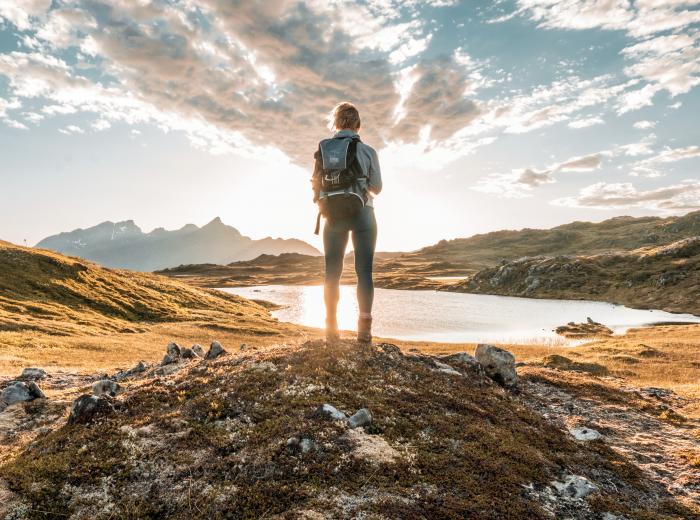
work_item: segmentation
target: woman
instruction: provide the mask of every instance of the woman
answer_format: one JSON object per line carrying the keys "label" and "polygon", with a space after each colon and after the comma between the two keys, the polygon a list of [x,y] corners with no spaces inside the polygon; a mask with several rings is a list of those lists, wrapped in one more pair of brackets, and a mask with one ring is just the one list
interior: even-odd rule
{"label": "woman", "polygon": [[[366,204],[351,217],[326,219],[323,230],[323,239],[325,258],[325,271],[324,298],[326,309],[326,338],[328,342],[338,341],[339,337],[336,313],[339,296],[339,287],[346,247],[351,234],[355,258],[355,270],[358,278],[357,293],[359,312],[357,340],[366,343],[371,342],[372,307],[374,292],[372,273],[374,254],[377,236],[377,226],[373,206],[373,197],[382,190],[382,182],[377,153],[372,147],[358,140],[355,153],[357,163],[363,174],[356,182],[352,189],[367,200]],[[344,102],[335,106],[329,115],[329,129],[335,132],[333,137],[359,137],[361,122],[357,108],[352,103]]]}

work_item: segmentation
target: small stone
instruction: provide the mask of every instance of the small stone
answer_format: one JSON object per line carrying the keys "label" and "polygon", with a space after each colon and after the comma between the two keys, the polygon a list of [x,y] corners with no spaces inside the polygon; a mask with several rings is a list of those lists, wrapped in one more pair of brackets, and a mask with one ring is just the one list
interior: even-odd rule
{"label": "small stone", "polygon": [[307,453],[313,449],[315,445],[313,441],[312,440],[307,438],[304,438],[300,441],[299,446],[300,448],[302,453]]}
{"label": "small stone", "polygon": [[183,348],[181,351],[181,357],[184,359],[191,359],[196,357],[195,353],[194,352],[191,348]]}
{"label": "small stone", "polygon": [[371,424],[372,420],[372,416],[370,411],[366,408],[362,408],[359,410],[347,420],[348,424],[350,428],[355,428],[363,426],[367,426]]}
{"label": "small stone", "polygon": [[242,343],[240,346],[240,350],[245,350],[247,346],[245,343]]}
{"label": "small stone", "polygon": [[482,365],[486,374],[492,379],[503,386],[512,387],[517,384],[517,374],[515,368],[515,357],[509,352],[489,344],[479,344],[476,349],[475,356],[476,360]]}
{"label": "small stone", "polygon": [[475,357],[465,352],[460,352],[458,353],[442,356],[441,357],[442,360],[448,362],[459,362],[464,363],[468,365],[478,367],[479,364]]}
{"label": "small stone", "polygon": [[590,428],[584,427],[579,427],[577,428],[573,428],[569,430],[570,434],[576,439],[580,441],[592,441],[597,440],[602,438],[602,434],[596,430]]}
{"label": "small stone", "polygon": [[463,376],[463,374],[456,370],[451,366],[436,360],[432,360],[436,370],[448,374],[460,376]]}
{"label": "small stone", "polygon": [[181,350],[180,346],[176,343],[172,342],[167,345],[166,350],[167,354],[171,356],[172,358],[176,358],[180,356],[181,354]]}
{"label": "small stone", "polygon": [[333,406],[329,404],[323,404],[317,409],[317,413],[323,417],[333,420],[346,420],[347,416],[342,412],[341,412]]}
{"label": "small stone", "polygon": [[21,379],[31,379],[35,380],[39,379],[43,379],[47,377],[47,374],[44,369],[32,367],[27,367],[23,369],[23,370],[20,376]]}
{"label": "small stone", "polygon": [[133,367],[125,371],[121,371],[114,375],[112,379],[117,381],[134,375],[143,372],[148,368],[145,362],[141,360]]}
{"label": "small stone", "polygon": [[554,481],[551,483],[556,490],[557,494],[563,497],[578,499],[581,499],[598,490],[598,487],[586,478],[582,476],[570,475],[563,479],[563,481]]}
{"label": "small stone", "polygon": [[210,346],[209,350],[207,352],[205,358],[208,359],[212,359],[217,357],[225,353],[225,351],[221,344],[217,341],[213,341]]}
{"label": "small stone", "polygon": [[115,396],[121,389],[120,385],[114,381],[107,379],[102,379],[92,384],[92,390],[94,395],[99,396],[105,394],[112,396]]}
{"label": "small stone", "polygon": [[198,357],[203,358],[205,357],[205,352],[202,346],[198,344],[196,344],[191,347],[192,352]]}
{"label": "small stone", "polygon": [[170,354],[166,354],[163,359],[161,363],[161,365],[166,365],[174,363],[178,360]]}
{"label": "small stone", "polygon": [[73,401],[70,414],[68,418],[68,424],[86,424],[90,423],[95,419],[100,416],[108,414],[114,411],[114,409],[110,399],[104,395],[99,396],[84,394]]}

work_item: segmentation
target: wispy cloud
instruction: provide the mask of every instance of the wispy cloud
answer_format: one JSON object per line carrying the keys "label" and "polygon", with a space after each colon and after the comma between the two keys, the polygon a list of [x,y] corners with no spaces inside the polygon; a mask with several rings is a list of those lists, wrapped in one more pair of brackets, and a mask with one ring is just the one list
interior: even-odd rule
{"label": "wispy cloud", "polygon": [[552,201],[553,204],[562,206],[604,209],[643,208],[651,210],[673,212],[681,212],[700,209],[700,180],[688,179],[680,183],[651,190],[639,190],[630,183],[609,183],[601,182],[583,188],[577,196],[561,198]]}

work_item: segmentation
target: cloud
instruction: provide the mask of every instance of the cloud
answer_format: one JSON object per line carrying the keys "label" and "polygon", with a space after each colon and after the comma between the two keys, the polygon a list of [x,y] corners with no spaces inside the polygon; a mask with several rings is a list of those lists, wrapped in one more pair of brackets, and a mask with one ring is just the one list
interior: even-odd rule
{"label": "cloud", "polygon": [[20,30],[25,30],[31,28],[32,24],[30,19],[42,16],[49,8],[51,4],[51,0],[12,0],[0,2],[0,19],[4,19],[13,24]]}
{"label": "cloud", "polygon": [[597,116],[591,116],[593,117],[581,118],[570,121],[567,126],[575,129],[584,128],[604,123],[604,121],[601,117]]}
{"label": "cloud", "polygon": [[687,179],[677,184],[641,192],[630,183],[608,183],[602,182],[591,185],[582,189],[578,196],[562,198],[551,201],[554,205],[583,208],[609,209],[640,208],[668,212],[682,212],[700,209],[700,180]]}
{"label": "cloud", "polygon": [[[423,144],[423,151],[442,147],[450,150],[452,159],[460,152],[459,141],[466,153],[478,141],[453,138],[481,112],[477,103],[468,96],[488,83],[479,73],[479,64],[464,54],[422,56],[433,36],[430,18],[417,16],[418,4],[392,1],[357,3],[283,0],[263,3],[232,3],[227,0],[169,3],[117,0],[107,3],[96,1],[75,2],[69,7],[57,7],[37,18],[13,15],[11,22],[33,30],[32,48],[0,56],[0,76],[5,76],[15,97],[44,101],[46,116],[76,112],[96,112],[104,122],[149,122],[168,130],[184,130],[193,145],[215,151],[279,157],[276,148],[298,165],[308,166],[327,112],[337,101],[353,100],[361,109],[364,139],[378,148],[397,142]],[[403,71],[410,71],[410,87],[401,93],[398,86]],[[60,58],[68,48],[78,51],[76,63]],[[423,127],[429,130],[427,139],[420,138]],[[447,6],[452,2],[436,2],[433,7]]]}
{"label": "cloud", "polygon": [[589,155],[571,158],[560,163],[555,163],[546,169],[540,170],[532,168],[518,169],[506,174],[497,173],[486,176],[470,189],[477,191],[495,195],[506,198],[522,198],[530,196],[533,189],[542,185],[556,182],[554,174],[558,172],[588,172],[601,168],[603,153]]}
{"label": "cloud", "polygon": [[[580,30],[587,29],[622,30],[637,41],[621,50],[624,57],[633,62],[623,70],[628,77],[645,81],[649,83],[623,95],[618,104],[618,113],[623,113],[651,105],[654,95],[665,89],[672,97],[688,92],[700,83],[700,32],[679,33],[685,29],[700,22],[700,11],[696,9],[697,2],[689,0],[662,1],[646,0],[631,2],[627,0],[517,0],[517,9],[508,15],[501,17],[502,21],[518,16],[524,16],[536,22],[541,28]],[[672,34],[661,34],[668,31],[676,31]]]}
{"label": "cloud", "polygon": [[633,126],[636,129],[645,130],[643,129],[648,129],[652,128],[656,126],[656,122],[646,120],[642,120],[634,123]]}

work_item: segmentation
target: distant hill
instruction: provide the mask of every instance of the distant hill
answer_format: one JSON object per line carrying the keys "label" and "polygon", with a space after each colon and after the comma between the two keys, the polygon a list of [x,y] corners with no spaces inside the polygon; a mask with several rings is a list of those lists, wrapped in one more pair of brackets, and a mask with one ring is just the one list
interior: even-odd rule
{"label": "distant hill", "polygon": [[406,253],[395,258],[402,266],[416,272],[424,271],[431,272],[441,269],[446,273],[460,269],[473,272],[499,264],[502,260],[512,260],[530,256],[587,255],[666,244],[700,234],[700,210],[683,216],[663,218],[655,217],[642,217],[638,218],[623,216],[609,219],[599,223],[575,222],[548,229],[505,230],[475,235],[471,237],[446,240],[410,253]]}
{"label": "distant hill", "polygon": [[22,247],[0,241],[0,331],[36,331],[58,336],[80,333],[136,332],[143,324],[169,322],[232,322],[232,316],[243,316],[247,323],[248,330],[267,328],[272,322],[264,308],[248,300],[217,291],[196,288],[182,282],[147,273],[138,273],[104,268],[90,262],[48,251]]}
{"label": "distant hill", "polygon": [[257,240],[244,236],[237,229],[224,224],[218,217],[201,228],[190,223],[178,230],[168,231],[160,227],[146,234],[131,220],[116,223],[108,221],[87,229],[79,229],[48,237],[39,242],[36,247],[48,249],[67,255],[77,256],[97,262],[103,266],[144,271],[152,271],[181,265],[206,263],[223,264],[255,258],[262,254],[300,253],[314,256],[321,255],[319,251],[308,243],[295,239],[274,239],[269,237]]}

